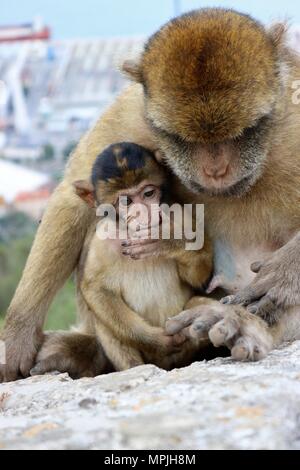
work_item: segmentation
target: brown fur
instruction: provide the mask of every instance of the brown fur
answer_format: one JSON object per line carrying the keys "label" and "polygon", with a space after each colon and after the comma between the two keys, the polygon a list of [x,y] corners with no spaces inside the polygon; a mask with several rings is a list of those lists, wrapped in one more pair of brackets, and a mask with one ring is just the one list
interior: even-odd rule
{"label": "brown fur", "polygon": [[[86,317],[92,317],[94,334],[98,337],[108,357],[116,370],[123,370],[138,364],[151,363],[166,368],[177,365],[187,364],[198,349],[197,343],[183,345],[181,353],[173,354],[177,347],[177,340],[165,335],[164,328],[167,319],[181,312],[187,303],[193,296],[193,287],[200,287],[210,276],[212,265],[210,247],[208,241],[201,252],[186,253],[183,249],[172,251],[156,258],[139,261],[124,258],[116,251],[109,241],[103,241],[94,235],[89,246],[83,252],[84,263],[80,263],[78,274],[78,291],[81,298],[80,303],[86,306],[80,313],[86,312]],[[164,291],[168,291],[168,297],[164,298]]]}
{"label": "brown fur", "polygon": [[[9,309],[4,334],[7,346],[8,366],[1,369],[2,378],[8,380],[17,378],[19,371],[27,377],[42,339],[41,331],[47,310],[55,294],[75,268],[89,227],[95,216],[74,194],[72,184],[76,179],[89,178],[92,164],[99,152],[113,142],[132,141],[154,150],[161,146],[171,167],[186,184],[199,170],[200,155],[190,160],[190,171],[182,167],[194,148],[195,139],[203,143],[239,135],[245,126],[255,125],[257,118],[272,108],[264,145],[266,158],[250,190],[238,198],[228,195],[197,195],[181,189],[186,198],[206,203],[207,226],[213,241],[222,238],[245,251],[250,244],[259,246],[263,242],[272,244],[273,250],[287,241],[299,230],[300,134],[300,107],[292,104],[292,82],[300,77],[300,60],[285,47],[282,27],[264,32],[262,26],[243,16],[222,10],[208,10],[199,14],[199,29],[195,31],[194,16],[187,16],[165,27],[150,43],[143,59],[145,70],[137,64],[127,64],[125,70],[146,86],[146,103],[141,83],[134,85],[122,94],[80,143],[69,162],[64,181],[54,194],[39,230],[19,287]],[[241,328],[242,340],[249,337],[252,346],[263,330],[272,335],[269,349],[283,340],[299,337],[300,314],[297,308],[292,314],[282,317],[275,329],[267,330],[256,317],[246,315],[250,331]],[[156,130],[157,126],[172,134],[176,133],[176,143],[181,145],[176,161],[171,159],[171,147]],[[204,65],[193,60],[186,64],[187,52],[193,52],[198,34],[197,46],[202,50],[210,75],[206,77]],[[204,75],[208,92],[195,78],[197,67]],[[215,56],[210,46],[211,40],[222,52]],[[293,331],[288,327],[292,315]],[[174,55],[173,38],[178,54]]]}
{"label": "brown fur", "polygon": [[[149,113],[157,116],[160,123],[167,131],[176,134],[189,141],[201,139],[204,143],[219,142],[237,136],[263,114],[274,102],[281,84],[277,67],[278,55],[278,45],[281,41],[280,30],[276,31],[276,38],[266,34],[263,26],[248,17],[229,11],[225,14],[220,9],[206,9],[185,15],[169,23],[151,38],[146,47],[139,66],[143,84],[152,98],[149,102]],[[255,70],[255,80],[253,80],[253,70]],[[162,95],[161,90],[167,91]]]}
{"label": "brown fur", "polygon": [[[212,248],[209,240],[205,240],[203,249],[198,251],[185,251],[185,240],[163,240],[158,242],[162,249],[155,258],[148,258],[137,262],[123,256],[117,248],[119,242],[110,240],[100,240],[93,226],[82,253],[77,272],[78,291],[81,305],[81,316],[86,315],[86,322],[91,325],[110,362],[116,370],[124,370],[137,365],[149,362],[165,368],[189,362],[198,349],[197,342],[181,345],[185,338],[167,336],[163,330],[167,319],[181,312],[193,296],[193,288],[199,288],[206,284],[212,273]],[[102,192],[96,204],[106,204],[110,202],[102,196],[108,193],[118,206],[118,189],[125,195],[127,189],[131,195],[134,190],[137,198],[141,198],[137,188],[147,185],[159,188],[164,185],[169,197],[172,198],[166,170],[148,157],[142,169],[137,171],[133,182],[131,178],[132,171],[125,167],[122,176],[117,178],[118,187],[112,178],[106,182],[106,192]],[[49,347],[46,343],[37,359],[42,361]],[[151,200],[147,205],[163,203],[161,192],[155,201]],[[105,219],[106,223],[114,226],[115,222]],[[122,162],[126,155],[123,149]],[[94,182],[97,188],[100,182]],[[82,359],[78,355],[78,364]],[[163,296],[168,291],[168,297]],[[180,349],[175,355],[175,349]],[[176,201],[170,200],[171,205]],[[92,332],[89,325],[88,332]],[[49,355],[53,354],[50,348]],[[146,201],[142,203],[147,207]],[[130,181],[134,186],[130,187]]]}
{"label": "brown fur", "polygon": [[[116,195],[118,191],[123,190],[129,189],[137,185],[141,180],[147,180],[148,175],[151,175],[152,180],[155,185],[159,186],[163,183],[166,178],[162,173],[157,163],[149,161],[147,161],[144,167],[140,169],[130,170],[125,173],[124,177],[116,178],[112,178],[107,181],[99,181],[96,188],[97,197],[100,202],[108,204],[114,204]],[[126,168],[126,163],[122,160],[122,165],[123,169]]]}

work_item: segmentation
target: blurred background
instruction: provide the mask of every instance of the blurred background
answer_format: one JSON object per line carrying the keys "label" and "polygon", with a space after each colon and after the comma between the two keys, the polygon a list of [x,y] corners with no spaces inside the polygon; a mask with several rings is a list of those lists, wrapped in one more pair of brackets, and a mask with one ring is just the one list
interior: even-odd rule
{"label": "blurred background", "polygon": [[[292,25],[290,36],[291,45],[300,51],[300,3],[293,0],[221,0],[217,1],[183,0],[78,0],[2,0],[0,22],[0,329],[3,322],[4,315],[18,283],[37,228],[52,191],[61,179],[66,161],[82,135],[95,121],[127,83],[117,70],[117,65],[124,58],[136,55],[141,49],[146,38],[173,16],[199,7],[220,6],[237,9],[249,14],[266,23],[279,19],[289,20]],[[47,325],[51,329],[67,328],[74,320],[76,311],[73,280],[71,279],[57,297],[51,309]]]}

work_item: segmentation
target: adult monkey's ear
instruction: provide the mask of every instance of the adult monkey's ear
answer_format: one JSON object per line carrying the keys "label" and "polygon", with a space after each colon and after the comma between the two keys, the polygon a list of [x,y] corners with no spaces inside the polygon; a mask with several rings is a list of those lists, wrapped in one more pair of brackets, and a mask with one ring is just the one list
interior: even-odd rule
{"label": "adult monkey's ear", "polygon": [[120,70],[132,80],[138,83],[143,83],[143,78],[141,62],[137,59],[138,60],[125,60],[122,65]]}
{"label": "adult monkey's ear", "polygon": [[90,208],[95,208],[96,204],[94,193],[94,188],[91,182],[86,180],[80,180],[73,183],[73,186],[75,189],[76,194],[85,202],[87,203]]}

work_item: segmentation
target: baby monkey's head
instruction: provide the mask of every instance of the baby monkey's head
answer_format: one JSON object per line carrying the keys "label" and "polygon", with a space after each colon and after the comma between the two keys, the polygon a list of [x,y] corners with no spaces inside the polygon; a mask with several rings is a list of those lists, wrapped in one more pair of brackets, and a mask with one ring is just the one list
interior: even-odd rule
{"label": "baby monkey's head", "polygon": [[[109,204],[114,206],[119,216],[129,221],[133,218],[136,220],[138,215],[140,224],[146,226],[151,225],[151,208],[153,213],[154,206],[158,207],[164,198],[167,181],[167,172],[157,161],[153,152],[139,145],[132,143],[122,142],[107,147],[97,158],[93,167],[91,177],[89,181],[76,181],[74,185],[77,195],[81,197],[90,207],[97,207],[101,204]],[[145,209],[138,213],[136,209],[137,205]]]}

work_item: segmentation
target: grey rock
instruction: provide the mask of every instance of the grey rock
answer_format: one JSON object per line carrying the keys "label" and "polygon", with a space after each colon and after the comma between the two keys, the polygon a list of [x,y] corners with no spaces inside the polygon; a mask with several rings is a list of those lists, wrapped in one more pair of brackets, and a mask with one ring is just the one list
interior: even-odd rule
{"label": "grey rock", "polygon": [[300,342],[295,342],[271,353],[265,360],[255,363],[236,363],[229,358],[195,363],[189,367],[167,372],[150,365],[138,367],[125,372],[76,381],[72,381],[67,374],[36,377],[13,383],[0,385],[0,449],[104,449],[108,450],[145,449],[281,449],[300,449]]}

